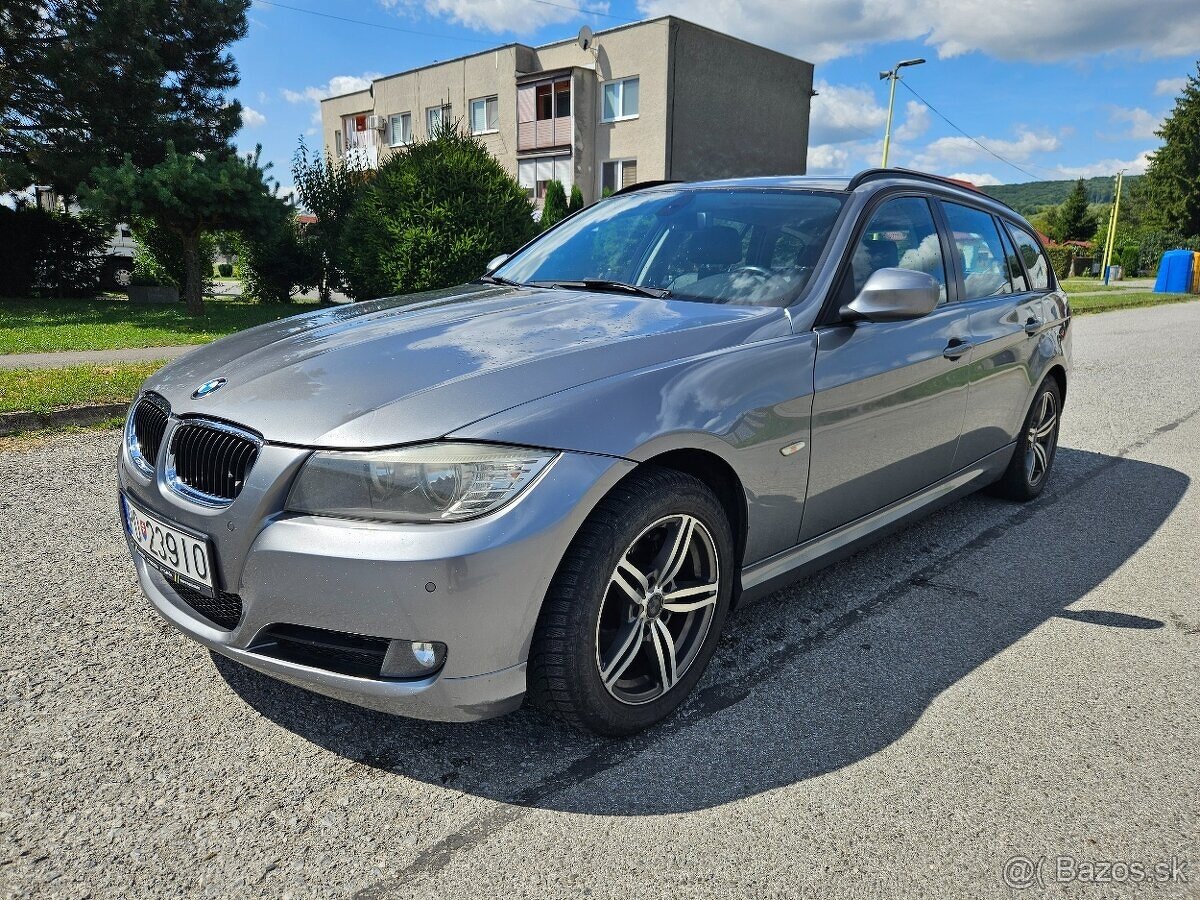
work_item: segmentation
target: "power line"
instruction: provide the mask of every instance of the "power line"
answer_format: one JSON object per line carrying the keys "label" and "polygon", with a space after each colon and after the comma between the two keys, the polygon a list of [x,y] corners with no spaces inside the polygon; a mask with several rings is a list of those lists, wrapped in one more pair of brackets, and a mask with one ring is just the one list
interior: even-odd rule
{"label": "power line", "polygon": [[[306,8],[294,6],[274,0],[255,0],[257,3],[296,12],[348,23],[419,36],[479,44],[493,45],[494,41],[490,40],[434,33],[377,22],[353,18]],[[575,12],[584,15],[591,15],[620,20],[625,18],[592,8],[572,6],[547,0],[527,0],[530,2]]]}
{"label": "power line", "polygon": [[[1034,180],[1038,180],[1039,177],[1007,159],[981,142],[958,126],[927,101],[904,80],[899,82],[923,104],[953,129],[990,155]],[[1053,170],[1033,164],[1029,164],[1049,172]]]}
{"label": "power line", "polygon": [[255,2],[265,5],[334,20],[408,34],[419,36],[482,44],[492,44],[495,42],[477,38],[473,38],[434,33],[400,27],[392,25],[347,17],[315,10],[293,6],[273,0],[255,0]]}

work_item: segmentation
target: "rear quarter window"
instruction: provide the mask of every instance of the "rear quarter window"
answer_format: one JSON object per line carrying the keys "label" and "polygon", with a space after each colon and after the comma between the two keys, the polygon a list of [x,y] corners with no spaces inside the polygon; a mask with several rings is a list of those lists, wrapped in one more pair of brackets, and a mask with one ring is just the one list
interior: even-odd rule
{"label": "rear quarter window", "polygon": [[1033,290],[1048,290],[1050,286],[1049,265],[1045,255],[1037,241],[1022,228],[1006,223],[1007,229],[1017,247],[1017,251],[1023,261],[1031,283],[1029,287]]}

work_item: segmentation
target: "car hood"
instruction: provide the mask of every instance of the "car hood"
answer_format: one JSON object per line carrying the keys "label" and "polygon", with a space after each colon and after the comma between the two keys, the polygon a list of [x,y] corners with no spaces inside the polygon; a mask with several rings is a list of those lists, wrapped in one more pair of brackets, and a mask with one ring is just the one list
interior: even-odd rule
{"label": "car hood", "polygon": [[[784,310],[729,306],[579,291],[469,285],[446,290],[324,309],[253,328],[212,343],[170,363],[145,385],[166,398],[176,414],[211,416],[253,428],[268,441],[316,447],[364,448],[436,439],[483,417],[591,381],[788,332]],[[219,389],[196,400],[192,395],[203,382],[226,379]]]}

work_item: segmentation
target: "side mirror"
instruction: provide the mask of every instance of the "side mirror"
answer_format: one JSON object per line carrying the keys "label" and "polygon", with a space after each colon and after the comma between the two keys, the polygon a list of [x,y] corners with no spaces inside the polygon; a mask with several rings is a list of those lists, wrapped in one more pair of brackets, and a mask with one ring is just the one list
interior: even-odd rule
{"label": "side mirror", "polygon": [[486,267],[485,274],[489,274],[497,269],[502,265],[510,258],[510,254],[500,254],[489,261]]}
{"label": "side mirror", "polygon": [[853,320],[865,319],[874,322],[893,322],[919,318],[928,314],[937,306],[940,292],[938,282],[927,273],[898,268],[882,268],[870,275],[858,296],[840,310],[843,318]]}

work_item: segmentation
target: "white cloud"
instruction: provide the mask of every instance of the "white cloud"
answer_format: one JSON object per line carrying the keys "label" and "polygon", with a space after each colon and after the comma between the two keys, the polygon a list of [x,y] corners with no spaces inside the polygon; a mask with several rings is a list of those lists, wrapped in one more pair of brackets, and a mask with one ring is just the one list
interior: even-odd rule
{"label": "white cloud", "polygon": [[810,144],[832,144],[881,137],[886,120],[886,108],[878,103],[873,92],[864,88],[846,85],[836,85],[821,81],[813,85],[818,94],[811,102]]}
{"label": "white cloud", "polygon": [[[571,0],[556,0],[553,4],[527,0],[380,0],[382,6],[405,15],[414,16],[422,13],[476,30],[496,33],[509,32],[520,34],[531,34],[548,25],[573,21],[587,14],[579,12],[579,5]],[[609,3],[589,1],[586,5],[588,10],[608,12]]]}
{"label": "white cloud", "polygon": [[1137,175],[1145,172],[1152,150],[1141,151],[1133,160],[1123,160],[1114,158],[1099,160],[1092,163],[1075,166],[1058,165],[1054,167],[1060,178],[1086,178],[1110,175],[1114,175],[1120,170],[1124,169],[1127,174]]}
{"label": "white cloud", "polygon": [[300,90],[283,89],[281,93],[287,102],[295,104],[312,103],[313,107],[311,122],[315,126],[321,126],[320,101],[327,98],[365,90],[371,86],[372,81],[381,77],[381,73],[369,72],[359,76],[349,75],[340,75],[332,77],[325,85],[307,87]]}
{"label": "white cloud", "polygon": [[[970,139],[960,136],[947,136],[932,141],[920,152],[912,156],[910,164],[917,169],[936,172],[974,162],[995,159],[989,153]],[[1061,146],[1061,140],[1053,134],[1022,130],[1015,141],[981,136],[978,141],[1000,156],[1018,162],[1028,160],[1033,154],[1057,151]]]}
{"label": "white cloud", "polygon": [[1177,78],[1173,78],[1161,79],[1156,82],[1154,89],[1154,94],[1158,96],[1166,95],[1175,96],[1179,95],[1183,90],[1187,84],[1187,80],[1184,76]]}
{"label": "white cloud", "polygon": [[262,126],[266,123],[266,116],[252,108],[247,106],[243,106],[241,112],[242,126],[248,128],[254,128]]}
{"label": "white cloud", "polygon": [[985,186],[1002,184],[1003,182],[992,174],[988,173],[956,172],[946,176],[953,179],[971,182],[977,186]]}
{"label": "white cloud", "polygon": [[1156,137],[1155,132],[1160,124],[1161,118],[1152,114],[1143,108],[1130,108],[1114,107],[1110,114],[1110,119],[1114,122],[1129,122],[1130,128],[1121,136],[1136,139],[1152,139]]}
{"label": "white cloud", "polygon": [[257,94],[257,98],[260,105],[268,105],[270,102],[270,98],[267,92],[259,90]]}
{"label": "white cloud", "polygon": [[[819,63],[862,50],[864,45],[923,37],[944,58],[977,50],[1003,59],[1040,61],[1071,59],[1117,50],[1132,50],[1145,57],[1193,54],[1200,41],[1200,5],[1194,0],[1155,0],[1153,14],[1148,15],[1144,0],[1090,0],[1085,13],[1074,3],[1031,4],[1028,0],[838,0],[715,0],[687,7],[686,16],[703,24]],[[647,16],[679,11],[677,0],[638,0],[639,10]],[[489,4],[460,0],[426,0],[426,4],[486,8]],[[507,7],[513,0],[491,0]]]}
{"label": "white cloud", "polygon": [[807,161],[807,174],[813,175],[832,174],[844,174],[848,173],[849,151],[843,147],[831,144],[823,144],[809,146]]}
{"label": "white cloud", "polygon": [[893,139],[903,141],[915,140],[920,137],[928,130],[930,122],[929,108],[918,102],[911,100],[906,103],[905,114],[905,121],[898,127],[894,127]]}

